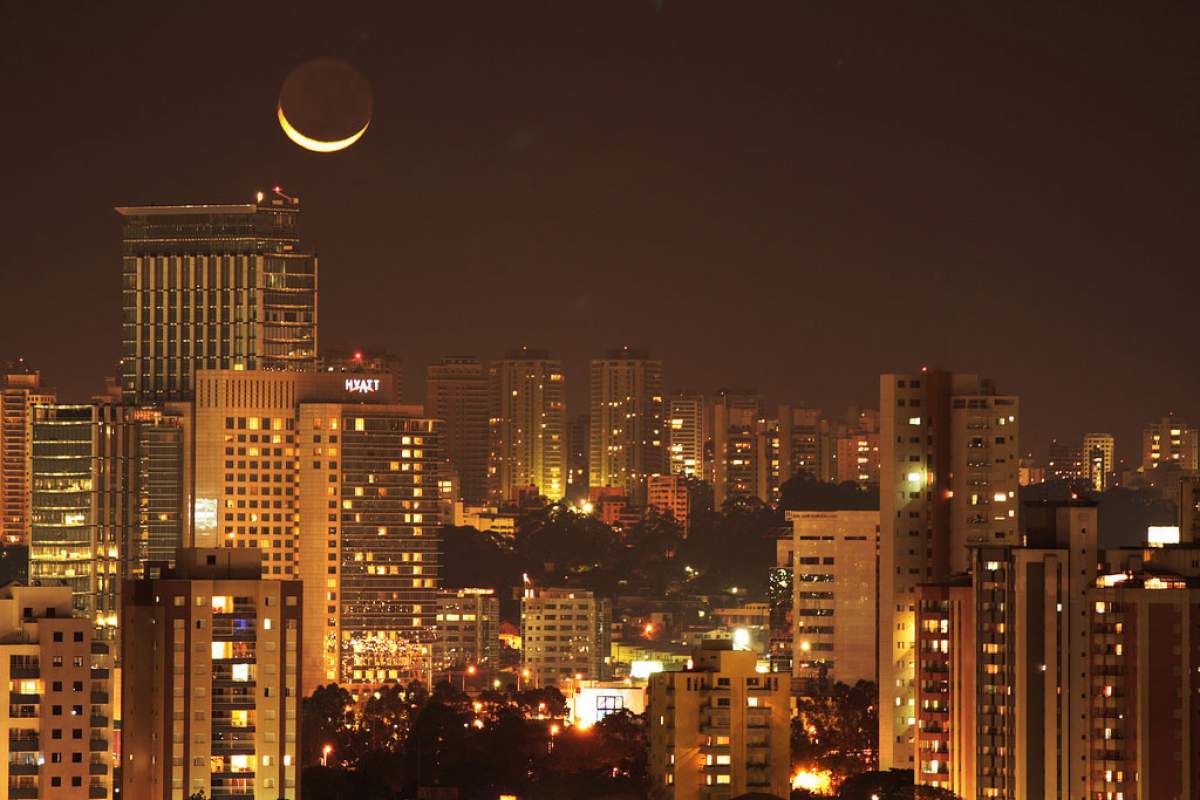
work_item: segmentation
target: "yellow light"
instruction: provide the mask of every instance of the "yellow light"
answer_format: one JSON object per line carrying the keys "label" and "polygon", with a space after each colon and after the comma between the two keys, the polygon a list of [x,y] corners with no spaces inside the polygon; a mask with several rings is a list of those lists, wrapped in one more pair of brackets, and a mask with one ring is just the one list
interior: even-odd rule
{"label": "yellow light", "polygon": [[827,793],[832,787],[832,777],[829,770],[802,769],[793,774],[791,784],[793,789],[809,791],[815,793]]}
{"label": "yellow light", "polygon": [[281,127],[290,140],[303,148],[315,152],[329,153],[342,150],[350,146],[360,139],[366,131],[370,123],[369,118],[361,129],[347,138],[331,141],[322,141],[306,136],[293,127],[286,117],[281,104],[277,107],[277,114]]}

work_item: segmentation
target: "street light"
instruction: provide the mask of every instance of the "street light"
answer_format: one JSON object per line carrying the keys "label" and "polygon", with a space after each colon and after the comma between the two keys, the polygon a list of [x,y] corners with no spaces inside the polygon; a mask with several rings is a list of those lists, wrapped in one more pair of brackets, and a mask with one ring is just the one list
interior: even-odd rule
{"label": "street light", "polygon": [[322,750],[322,754],[321,763],[323,767],[327,766],[327,760],[328,756],[332,753],[333,749],[332,745],[326,743]]}
{"label": "street light", "polygon": [[462,675],[462,689],[465,694],[466,675],[474,676],[476,673],[476,669],[475,665],[468,665]]}

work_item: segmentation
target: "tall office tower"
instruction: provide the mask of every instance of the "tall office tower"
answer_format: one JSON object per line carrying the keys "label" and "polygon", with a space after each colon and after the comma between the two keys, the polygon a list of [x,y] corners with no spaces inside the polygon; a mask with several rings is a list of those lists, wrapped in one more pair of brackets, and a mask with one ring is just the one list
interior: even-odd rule
{"label": "tall office tower", "polygon": [[669,454],[669,472],[699,479],[705,477],[704,464],[705,443],[707,439],[705,398],[696,392],[681,392],[669,397],[667,404],[667,438]]}
{"label": "tall office tower", "polygon": [[786,676],[756,673],[757,655],[751,651],[731,649],[728,640],[705,642],[703,648],[695,651],[686,670],[652,674],[649,689],[650,741],[647,768],[654,794],[679,800],[724,800],[745,796],[787,797],[790,792],[790,686]]}
{"label": "tall office tower", "polygon": [[1171,415],[1148,425],[1143,429],[1142,444],[1142,468],[1147,471],[1164,464],[1175,464],[1183,471],[1196,471],[1200,466],[1198,458],[1198,442],[1200,442],[1200,430],[1191,427]]}
{"label": "tall office tower", "polygon": [[647,480],[647,506],[659,513],[670,516],[682,527],[684,539],[688,535],[690,527],[691,505],[691,493],[687,478],[681,474],[672,474],[668,475],[650,475]]}
{"label": "tall office tower", "polygon": [[1115,463],[1114,459],[1115,441],[1111,434],[1103,433],[1087,433],[1083,439],[1082,454],[1084,462],[1085,476],[1088,484],[1094,491],[1104,491],[1110,488]]}
{"label": "tall office tower", "polygon": [[468,504],[479,505],[485,503],[488,497],[489,415],[488,380],[484,367],[478,359],[471,357],[446,357],[427,367],[425,413],[428,417],[443,420],[443,452],[459,478],[459,498]]}
{"label": "tall office tower", "polygon": [[972,546],[971,572],[917,587],[918,654],[916,753],[916,782],[950,790],[960,797],[1015,799],[1077,796],[1081,784],[1080,762],[1094,744],[1092,726],[1083,721],[1088,697],[1095,688],[1088,678],[1088,662],[1094,643],[1087,613],[1088,594],[1098,577],[1098,524],[1095,504],[1079,502],[1027,506],[1026,546]]}
{"label": "tall office tower", "polygon": [[518,493],[531,487],[552,502],[562,499],[566,490],[567,453],[565,399],[565,374],[561,360],[551,359],[547,351],[522,348],[489,365],[489,419],[490,447],[488,465],[488,490],[493,501],[510,502],[518,499]]}
{"label": "tall office tower", "polygon": [[347,373],[351,375],[389,376],[394,389],[395,396],[398,402],[403,393],[403,380],[404,374],[402,358],[379,349],[366,350],[360,349],[353,350],[329,349],[319,354],[316,361],[316,370],[324,372]]}
{"label": "tall office tower", "polygon": [[145,404],[192,398],[195,372],[201,369],[314,370],[317,348],[317,258],[302,246],[298,228],[299,200],[276,192],[244,204],[133,206],[115,209],[123,218],[123,296],[122,383],[128,402]]}
{"label": "tall office tower", "polygon": [[823,423],[821,410],[802,406],[780,405],[778,411],[780,445],[779,450],[779,478],[781,484],[797,474],[807,474],[819,480],[829,480],[832,476],[822,468],[823,458]]}
{"label": "tall office tower", "polygon": [[436,637],[433,644],[433,670],[462,669],[469,665],[484,665],[495,669],[499,669],[499,632],[500,618],[499,601],[493,589],[464,588],[442,590],[437,593],[436,606]]}
{"label": "tall office tower", "polygon": [[648,475],[667,472],[667,463],[662,361],[650,359],[648,352],[626,348],[608,352],[604,358],[592,360],[590,374],[590,422],[589,487],[622,487],[633,502],[639,503],[645,498],[645,480]]}
{"label": "tall office tower", "polygon": [[997,394],[992,384],[973,375],[936,370],[914,374],[885,374],[881,376],[880,433],[880,615],[879,619],[880,769],[912,767],[915,714],[915,587],[919,583],[941,580],[968,567],[968,544],[1009,544],[1017,542],[1017,516],[1019,407],[1017,397]]}
{"label": "tall office tower", "polygon": [[762,497],[759,464],[762,451],[758,426],[762,415],[762,403],[760,394],[747,390],[720,389],[711,401],[711,434],[713,446],[712,477],[714,507],[719,509],[728,497]]}
{"label": "tall office tower", "polygon": [[[71,589],[73,614],[93,621],[103,639],[115,635],[118,613],[118,592],[121,568],[119,551],[124,517],[120,496],[105,489],[118,437],[114,436],[115,407],[102,405],[54,405],[34,407],[31,450],[31,516],[29,581],[47,585],[60,581]],[[119,467],[112,474],[124,472]]]}
{"label": "tall office tower", "polygon": [[112,775],[118,764],[112,727],[113,707],[110,691],[112,662],[108,643],[96,641],[89,621],[72,617],[71,589],[58,586],[34,587],[10,584],[0,588],[0,678],[9,688],[10,696],[0,738],[7,746],[6,757],[0,760],[0,785],[7,787],[8,797],[77,800],[113,797]]}
{"label": "tall office tower", "polygon": [[588,466],[590,444],[589,440],[590,432],[589,415],[576,415],[569,423],[567,433],[568,452],[567,459],[567,499],[577,503],[585,501],[588,496],[589,471]]}
{"label": "tall office tower", "polygon": [[835,474],[833,478],[836,482],[852,482],[867,486],[878,486],[880,478],[880,455],[879,412],[872,410],[858,411],[836,435],[834,465]]}
{"label": "tall office tower", "polygon": [[588,590],[533,587],[527,584],[521,601],[521,631],[524,668],[531,672],[530,679],[536,687],[553,686],[572,681],[577,674],[588,680],[607,680],[611,641],[611,602],[605,598],[597,598]]}
{"label": "tall office tower", "polygon": [[309,689],[300,682],[299,658],[302,623],[301,587],[297,581],[263,580],[258,551],[221,549],[181,549],[174,569],[165,570],[159,578],[126,582],[123,593],[124,642],[122,688],[123,719],[137,723],[124,725],[122,744],[122,797],[180,800],[202,791],[206,797],[234,797],[264,800],[299,797],[300,699]]}
{"label": "tall office tower", "polygon": [[876,601],[878,580],[879,511],[788,511],[786,517],[793,527],[793,675],[811,683],[842,682],[851,685],[860,680],[875,682],[878,660],[878,614]]}
{"label": "tall office tower", "polygon": [[334,682],[364,686],[414,679],[421,675],[421,647],[431,645],[440,575],[439,551],[441,518],[437,469],[441,462],[439,422],[421,416],[421,406],[300,402],[297,427],[300,452],[298,550],[305,609],[303,675],[306,686]]}
{"label": "tall office tower", "polygon": [[1082,485],[1087,482],[1087,470],[1083,451],[1063,441],[1056,439],[1052,439],[1049,448],[1049,453],[1046,470],[1046,480],[1064,482],[1070,485]]}
{"label": "tall office tower", "polygon": [[28,544],[30,524],[30,447],[32,431],[31,423],[34,405],[54,404],[56,398],[53,391],[41,385],[39,373],[26,366],[22,359],[8,365],[3,387],[0,391],[0,541],[4,544]]}

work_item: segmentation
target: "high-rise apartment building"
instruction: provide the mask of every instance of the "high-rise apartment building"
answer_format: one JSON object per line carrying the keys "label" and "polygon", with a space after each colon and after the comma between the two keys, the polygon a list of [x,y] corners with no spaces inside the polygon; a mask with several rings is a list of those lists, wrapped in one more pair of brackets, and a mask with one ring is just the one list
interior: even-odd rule
{"label": "high-rise apartment building", "polygon": [[681,392],[669,397],[667,404],[667,439],[669,454],[669,471],[673,474],[681,474],[688,477],[705,478],[705,450],[707,435],[705,398],[696,392]]}
{"label": "high-rise apartment building", "polygon": [[0,781],[10,798],[77,800],[113,797],[113,773],[118,765],[113,735],[112,660],[108,643],[95,640],[90,621],[73,616],[71,591],[68,587],[8,585],[0,588],[0,678],[10,691],[0,737],[6,745],[6,757],[0,760]]}
{"label": "high-rise apartment building", "polygon": [[1178,503],[1180,530],[1180,543],[1200,545],[1200,476],[1187,476],[1180,479],[1180,494]]}
{"label": "high-rise apartment building", "polygon": [[440,590],[436,598],[435,637],[433,645],[433,670],[463,669],[469,665],[482,665],[499,669],[499,631],[500,619],[499,600],[492,589],[462,588]]}
{"label": "high-rise apartment building", "polygon": [[568,452],[567,457],[567,498],[575,503],[583,502],[588,497],[589,479],[590,417],[585,414],[573,417],[568,424],[567,435]]}
{"label": "high-rise apartment building", "polygon": [[1070,485],[1084,485],[1088,479],[1088,472],[1083,450],[1061,440],[1052,439],[1049,447],[1046,471],[1046,480],[1064,482]]}
{"label": "high-rise apartment building", "polygon": [[562,362],[545,351],[522,349],[510,353],[503,359],[489,365],[489,410],[490,452],[488,464],[489,494],[494,501],[515,501],[521,491],[536,487],[537,492],[552,502],[562,499],[566,493],[567,453],[565,374]]}
{"label": "high-rise apartment building", "polygon": [[440,423],[421,416],[421,406],[304,402],[299,405],[298,444],[300,448],[298,553],[305,608],[303,670],[306,685],[334,681],[361,686],[412,680],[421,674],[421,647],[431,645],[440,577],[440,510],[437,469],[440,462]]}
{"label": "high-rise apartment building", "polygon": [[778,485],[782,484],[795,475],[804,474],[820,480],[828,480],[832,478],[829,466],[828,446],[827,429],[820,410],[803,406],[781,405],[778,409],[779,448],[778,453]]}
{"label": "high-rise apartment building", "polygon": [[912,374],[881,375],[880,426],[880,544],[879,603],[880,769],[913,767],[916,714],[915,697],[916,584],[941,580],[968,567],[968,544],[1011,544],[1017,542],[1017,515],[1019,404],[1016,396],[998,394],[992,384],[973,375],[936,370]]}
{"label": "high-rise apartment building", "polygon": [[1172,464],[1185,471],[1196,471],[1200,466],[1200,452],[1197,447],[1200,442],[1200,429],[1193,428],[1170,415],[1148,425],[1143,429],[1142,442],[1142,468],[1147,471],[1164,464]]}
{"label": "high-rise apartment building", "polygon": [[648,715],[650,723],[650,742],[647,768],[654,794],[681,800],[727,800],[743,796],[787,797],[790,792],[790,697],[788,676],[756,672],[757,654],[747,650],[733,650],[729,641],[713,640],[694,652],[686,670],[656,673],[650,677]]}
{"label": "high-rise apartment building", "polygon": [[650,475],[647,480],[647,506],[659,513],[670,516],[683,528],[683,537],[687,536],[690,528],[691,506],[691,491],[686,477],[682,474],[672,474],[668,475]]}
{"label": "high-rise apartment building", "polygon": [[28,544],[30,527],[31,467],[30,452],[33,411],[34,406],[55,403],[54,391],[42,386],[39,373],[19,360],[8,367],[0,394],[0,544]]}
{"label": "high-rise apartment building", "polygon": [[594,487],[621,487],[634,502],[641,502],[645,495],[645,480],[648,475],[667,472],[663,362],[649,358],[648,352],[627,348],[608,352],[605,357],[591,361],[590,380],[590,423],[589,486]]}
{"label": "high-rise apartment building", "polygon": [[835,438],[835,474],[833,478],[837,483],[852,482],[865,486],[878,486],[880,477],[880,449],[879,412],[872,410],[855,411],[855,415],[844,426],[840,426]]}
{"label": "high-rise apartment building", "polygon": [[1084,461],[1087,483],[1094,491],[1104,491],[1111,487],[1115,464],[1114,458],[1115,452],[1115,440],[1112,434],[1104,433],[1088,433],[1083,437],[1082,454]]}
{"label": "high-rise apartment building", "polygon": [[607,680],[610,660],[611,634],[611,604],[607,598],[597,598],[588,590],[525,586],[521,604],[521,631],[524,668],[530,671],[533,686],[555,686],[575,680],[575,675],[587,680]]}
{"label": "high-rise apartment building", "polygon": [[759,393],[747,390],[720,389],[712,399],[710,415],[713,459],[711,476],[714,507],[719,509],[728,497],[758,497],[765,499],[763,491],[765,479],[760,473],[760,463],[763,458],[763,439],[760,435],[760,422],[762,415],[762,402]]}
{"label": "high-rise apartment building", "polygon": [[317,258],[302,245],[298,228],[299,200],[276,191],[244,204],[130,206],[116,209],[123,219],[123,297],[122,384],[128,401],[143,404],[192,398],[195,374],[199,369],[314,370],[317,350]]}
{"label": "high-rise apartment building", "polygon": [[427,367],[425,413],[428,417],[443,420],[443,453],[458,476],[460,499],[475,506],[484,503],[488,498],[489,416],[488,376],[482,363],[474,357],[445,357]]}
{"label": "high-rise apartment building", "polygon": [[878,623],[877,615],[878,557],[880,519],[878,511],[839,510],[835,511],[791,511],[785,514],[793,529],[792,565],[793,569],[793,595],[792,668],[794,676],[813,683],[842,682],[851,685],[860,680],[875,682],[877,669]]}
{"label": "high-rise apartment building", "polygon": [[302,598],[299,581],[263,580],[259,551],[220,548],[180,549],[174,569],[165,569],[158,578],[126,582],[123,595],[122,707],[125,723],[122,741],[122,797],[184,800],[199,792],[210,798],[233,797],[272,800],[299,798],[300,744],[299,703],[309,689],[301,683]]}

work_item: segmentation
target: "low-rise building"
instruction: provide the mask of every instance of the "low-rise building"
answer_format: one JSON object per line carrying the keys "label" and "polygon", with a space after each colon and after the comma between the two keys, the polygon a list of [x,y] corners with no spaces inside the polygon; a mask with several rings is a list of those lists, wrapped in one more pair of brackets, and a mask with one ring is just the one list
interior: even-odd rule
{"label": "low-rise building", "polygon": [[527,586],[521,603],[523,670],[528,670],[534,686],[556,686],[568,680],[582,679],[605,680],[608,676],[611,630],[611,603],[606,599],[597,599],[590,591],[564,588],[535,588]]}

